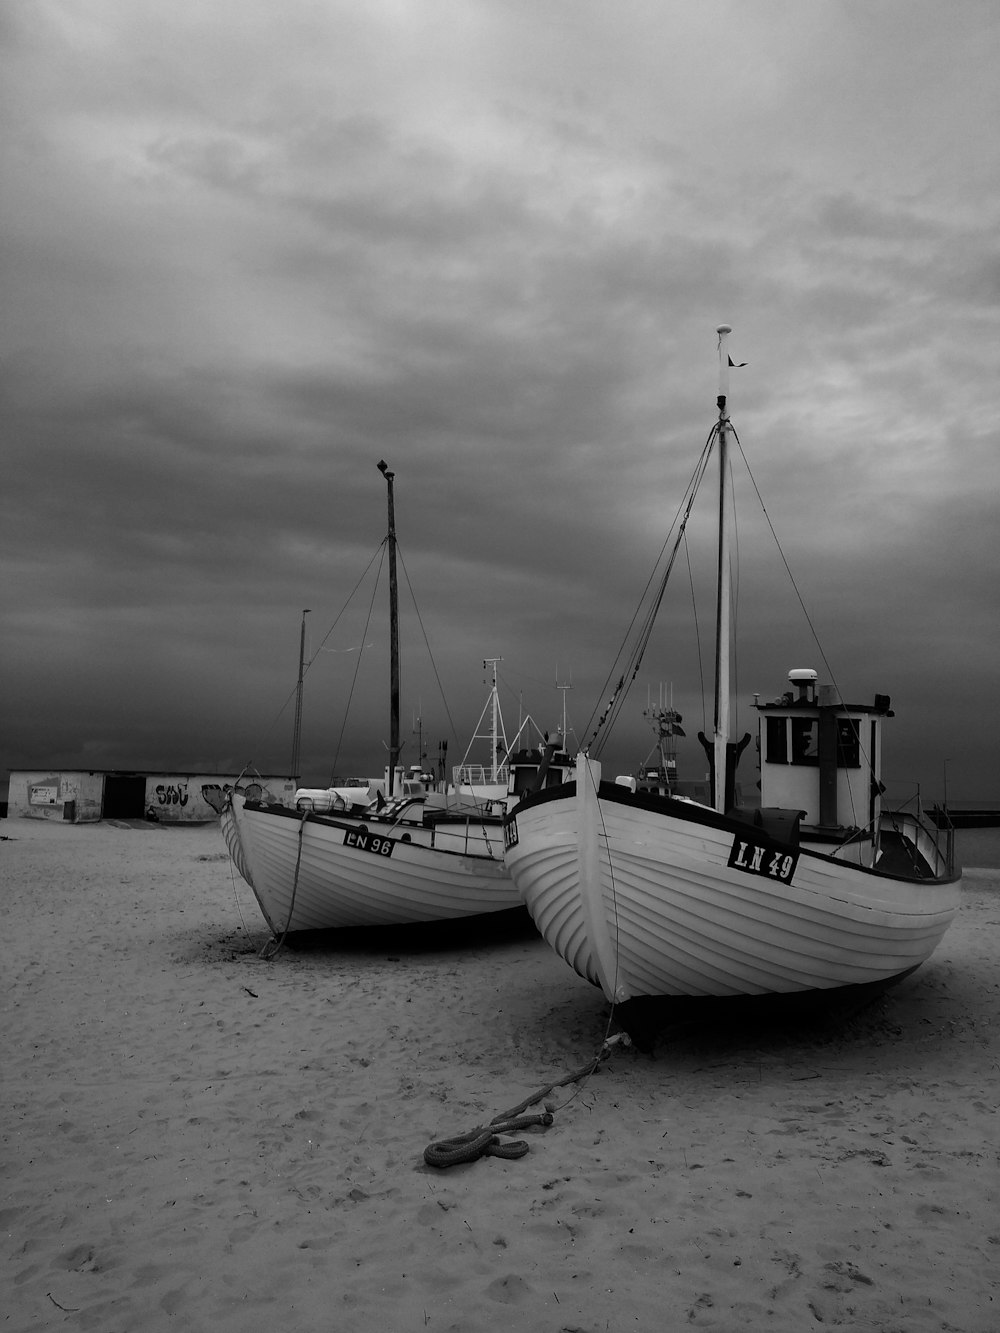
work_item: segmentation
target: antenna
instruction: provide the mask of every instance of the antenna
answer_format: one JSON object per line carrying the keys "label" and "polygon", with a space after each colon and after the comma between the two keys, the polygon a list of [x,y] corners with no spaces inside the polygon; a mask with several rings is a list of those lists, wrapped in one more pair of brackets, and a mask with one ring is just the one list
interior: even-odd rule
{"label": "antenna", "polygon": [[572,682],[561,684],[558,681],[558,666],[556,672],[556,688],[562,692],[563,699],[562,704],[562,725],[561,729],[562,739],[562,745],[565,749],[568,734],[567,729],[567,719],[566,692],[573,688]]}
{"label": "antenna", "polygon": [[417,735],[418,739],[418,761],[423,772],[425,755],[422,728],[422,703],[418,698],[418,708],[413,720],[412,733]]}

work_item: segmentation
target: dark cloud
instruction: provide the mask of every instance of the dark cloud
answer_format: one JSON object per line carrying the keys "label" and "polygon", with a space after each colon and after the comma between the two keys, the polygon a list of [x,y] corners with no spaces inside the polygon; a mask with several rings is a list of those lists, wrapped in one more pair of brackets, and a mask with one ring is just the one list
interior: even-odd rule
{"label": "dark cloud", "polygon": [[[86,6],[43,1],[4,9],[5,330],[2,341],[3,765],[181,766],[288,763],[301,608],[312,607],[303,750],[307,778],[380,767],[386,735],[385,591],[373,583],[386,519],[380,457],[395,470],[400,548],[418,606],[404,612],[404,712],[461,751],[486,697],[482,659],[499,655],[508,717],[526,709],[553,727],[565,697],[578,735],[601,705],[607,674],[715,413],[715,324],[735,325],[731,401],[745,452],[813,623],[806,622],[738,458],[741,712],[754,691],[777,694],[791,665],[830,666],[847,694],[898,701],[888,753],[934,792],[946,756],[952,794],[991,798],[997,725],[988,703],[997,647],[996,248],[996,86],[988,56],[998,21],[985,7],[886,4],[844,20],[839,4],[636,8],[632,25],[598,5],[476,5],[417,12],[389,4],[271,6],[108,0]],[[711,662],[712,498],[706,494],[608,762],[631,768],[651,744],[640,714],[662,681],[699,720]]]}

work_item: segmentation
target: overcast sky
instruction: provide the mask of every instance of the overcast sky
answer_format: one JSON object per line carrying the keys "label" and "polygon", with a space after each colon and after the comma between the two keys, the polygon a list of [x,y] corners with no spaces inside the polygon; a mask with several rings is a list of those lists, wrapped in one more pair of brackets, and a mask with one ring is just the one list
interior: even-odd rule
{"label": "overcast sky", "polygon": [[[387,593],[373,582],[388,521],[380,458],[393,468],[403,584],[403,759],[416,762],[418,715],[430,758],[449,735],[449,763],[460,759],[487,695],[483,658],[499,657],[507,730],[524,710],[552,728],[566,699],[570,725],[581,739],[716,411],[716,325],[732,323],[731,416],[830,669],[851,701],[893,696],[885,765],[891,783],[958,798],[1000,801],[998,754],[1000,143],[1000,9],[993,0],[364,0],[6,0],[0,9],[3,229],[0,768],[289,769],[302,609],[310,608],[302,750],[305,781],[381,770],[388,738]],[[707,490],[620,728],[604,755],[615,772],[636,766],[654,744],[642,716],[648,693],[671,687],[690,739],[711,716],[713,491]],[[739,730],[754,724],[748,701],[781,693],[789,667],[826,668],[737,458]],[[700,777],[705,765],[692,738],[681,749],[681,771]]]}

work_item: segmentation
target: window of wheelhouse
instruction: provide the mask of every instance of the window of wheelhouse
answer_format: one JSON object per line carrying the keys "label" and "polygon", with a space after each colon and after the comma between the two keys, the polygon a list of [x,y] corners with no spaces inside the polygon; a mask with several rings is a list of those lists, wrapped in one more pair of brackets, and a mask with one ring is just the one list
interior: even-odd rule
{"label": "window of wheelhouse", "polygon": [[788,763],[787,733],[787,718],[769,716],[765,718],[766,726],[766,761],[772,763]]}
{"label": "window of wheelhouse", "polygon": [[837,768],[855,768],[860,767],[860,747],[859,724],[858,720],[849,718],[839,718],[837,724]]}
{"label": "window of wheelhouse", "polygon": [[791,760],[792,764],[813,765],[818,764],[818,719],[792,717],[791,722]]}
{"label": "window of wheelhouse", "polygon": [[[818,765],[818,719],[806,717],[772,717],[765,718],[766,761],[774,764]],[[858,719],[837,718],[837,768],[860,768],[860,736]]]}
{"label": "window of wheelhouse", "polygon": [[[537,766],[519,765],[514,768],[514,780],[512,794],[519,796],[523,795],[532,788],[537,776]],[[540,764],[540,755],[538,760]]]}

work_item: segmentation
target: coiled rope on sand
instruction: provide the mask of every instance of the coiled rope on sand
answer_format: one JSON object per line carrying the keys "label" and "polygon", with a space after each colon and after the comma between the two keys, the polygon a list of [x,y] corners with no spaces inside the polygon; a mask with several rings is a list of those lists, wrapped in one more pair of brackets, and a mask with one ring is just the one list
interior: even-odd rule
{"label": "coiled rope on sand", "polygon": [[453,1138],[432,1143],[424,1150],[424,1160],[429,1165],[442,1168],[465,1162],[471,1162],[488,1155],[511,1159],[523,1157],[529,1150],[529,1144],[523,1140],[502,1142],[498,1135],[502,1133],[513,1133],[532,1125],[550,1126],[555,1118],[551,1111],[541,1113],[493,1121],[487,1126]]}
{"label": "coiled rope on sand", "polygon": [[615,1044],[629,1041],[623,1032],[606,1039],[598,1054],[577,1070],[539,1090],[514,1107],[497,1116],[485,1126],[481,1126],[465,1134],[431,1143],[424,1151],[424,1161],[431,1166],[442,1168],[476,1160],[486,1155],[510,1159],[522,1158],[530,1149],[525,1140],[502,1142],[499,1138],[500,1133],[511,1133],[536,1125],[547,1127],[553,1123],[556,1107],[552,1102],[546,1103],[544,1112],[525,1115],[526,1110],[540,1101],[557,1088],[583,1080],[590,1076],[611,1053]]}

